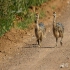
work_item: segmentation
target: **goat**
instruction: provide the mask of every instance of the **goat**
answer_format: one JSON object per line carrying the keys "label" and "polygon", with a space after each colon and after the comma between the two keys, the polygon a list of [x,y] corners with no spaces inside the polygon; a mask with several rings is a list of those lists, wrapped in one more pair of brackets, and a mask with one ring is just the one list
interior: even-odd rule
{"label": "goat", "polygon": [[38,25],[39,18],[39,14],[37,12],[35,15],[35,34],[37,41],[37,42],[39,46],[40,47],[41,47],[41,43],[43,38],[44,35],[45,37],[46,31],[46,27],[41,21]]}
{"label": "goat", "polygon": [[63,43],[62,42],[64,31],[64,25],[63,27],[62,23],[56,22],[56,12],[53,12],[53,33],[56,39],[56,45],[57,47],[58,38],[61,38],[60,42],[61,46]]}

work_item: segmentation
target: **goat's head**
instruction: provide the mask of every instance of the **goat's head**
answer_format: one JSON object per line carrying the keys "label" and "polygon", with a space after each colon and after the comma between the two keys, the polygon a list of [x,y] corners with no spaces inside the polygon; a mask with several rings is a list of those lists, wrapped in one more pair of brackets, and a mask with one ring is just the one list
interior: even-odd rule
{"label": "goat's head", "polygon": [[39,13],[35,13],[35,24],[39,19]]}
{"label": "goat's head", "polygon": [[36,13],[35,16],[36,19],[39,20],[39,13]]}
{"label": "goat's head", "polygon": [[53,12],[53,16],[56,17],[56,12]]}

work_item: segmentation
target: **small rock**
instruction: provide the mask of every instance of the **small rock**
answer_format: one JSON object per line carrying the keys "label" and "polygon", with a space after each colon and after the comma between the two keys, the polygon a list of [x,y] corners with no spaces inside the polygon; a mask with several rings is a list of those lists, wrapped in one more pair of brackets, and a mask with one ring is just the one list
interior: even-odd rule
{"label": "small rock", "polygon": [[62,63],[64,64],[60,65],[60,68],[68,67],[68,63]]}
{"label": "small rock", "polygon": [[19,56],[19,53],[18,54]]}
{"label": "small rock", "polygon": [[60,68],[64,68],[64,62],[61,66],[60,64]]}
{"label": "small rock", "polygon": [[65,63],[65,67],[68,67],[68,63]]}

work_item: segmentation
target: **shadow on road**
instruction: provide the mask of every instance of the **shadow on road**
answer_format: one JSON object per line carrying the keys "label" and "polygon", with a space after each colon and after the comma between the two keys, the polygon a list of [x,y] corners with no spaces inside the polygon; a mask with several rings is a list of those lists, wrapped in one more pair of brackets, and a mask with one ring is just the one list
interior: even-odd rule
{"label": "shadow on road", "polygon": [[48,46],[44,47],[45,46],[38,47],[38,45],[36,44],[27,44],[26,47],[23,48],[56,48],[54,47],[50,46],[46,47]]}

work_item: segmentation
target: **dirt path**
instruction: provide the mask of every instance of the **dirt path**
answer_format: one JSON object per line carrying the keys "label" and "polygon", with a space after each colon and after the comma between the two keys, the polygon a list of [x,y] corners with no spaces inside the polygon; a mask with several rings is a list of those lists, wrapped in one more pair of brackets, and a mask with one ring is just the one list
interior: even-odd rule
{"label": "dirt path", "polygon": [[[14,53],[13,51],[14,55],[11,54],[10,56],[10,54],[5,52],[7,55],[4,54],[4,52],[0,53],[0,55],[3,54],[2,59],[0,61],[0,70],[70,70],[70,0],[69,3],[66,9],[64,10],[63,11],[60,16],[57,21],[59,21],[63,23],[65,29],[64,34],[63,42],[63,46],[60,46],[59,42],[58,45],[58,46],[54,48],[55,44],[55,39],[52,32],[52,30],[50,27],[50,32],[47,33],[47,38],[43,40],[45,41],[42,42],[42,46],[43,47],[39,48],[34,45],[35,41],[35,38],[32,38],[31,42],[27,43],[24,48],[23,46],[18,47],[18,49],[15,49]],[[14,49],[9,49],[12,50]],[[17,51],[19,52],[16,52]]]}

